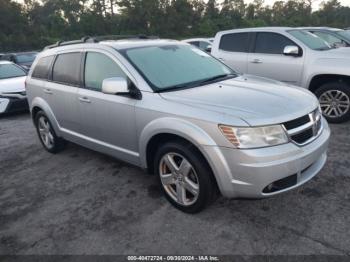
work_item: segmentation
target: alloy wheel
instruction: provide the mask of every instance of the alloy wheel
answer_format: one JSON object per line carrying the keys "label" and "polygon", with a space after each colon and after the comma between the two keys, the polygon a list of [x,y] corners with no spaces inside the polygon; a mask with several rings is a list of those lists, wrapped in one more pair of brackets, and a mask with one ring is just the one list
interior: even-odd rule
{"label": "alloy wheel", "polygon": [[330,118],[338,118],[344,116],[350,109],[350,100],[349,96],[345,93],[339,90],[329,90],[323,93],[322,93],[319,99],[321,109],[324,115]]}
{"label": "alloy wheel", "polygon": [[183,156],[177,153],[168,153],[163,156],[160,162],[159,167],[160,180],[165,191],[171,198],[179,204],[185,206],[189,206],[193,204],[197,201],[199,194],[200,187],[199,186],[199,180],[195,170],[189,161]]}
{"label": "alloy wheel", "polygon": [[49,149],[53,148],[54,144],[54,137],[51,131],[50,123],[49,122],[47,118],[43,116],[41,116],[38,120],[38,128],[40,136],[40,137],[44,145]]}

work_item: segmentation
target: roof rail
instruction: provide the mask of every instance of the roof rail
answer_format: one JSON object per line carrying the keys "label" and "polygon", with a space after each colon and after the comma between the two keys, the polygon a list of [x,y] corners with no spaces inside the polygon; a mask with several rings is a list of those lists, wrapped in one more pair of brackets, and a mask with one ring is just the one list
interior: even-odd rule
{"label": "roof rail", "polygon": [[93,36],[95,37],[86,36],[80,39],[81,40],[63,41],[59,41],[54,44],[46,46],[43,50],[51,49],[56,47],[70,45],[86,43],[97,43],[101,41],[113,41],[117,40],[134,39],[159,39],[159,37],[157,36],[136,35],[135,35],[106,35],[102,36]]}

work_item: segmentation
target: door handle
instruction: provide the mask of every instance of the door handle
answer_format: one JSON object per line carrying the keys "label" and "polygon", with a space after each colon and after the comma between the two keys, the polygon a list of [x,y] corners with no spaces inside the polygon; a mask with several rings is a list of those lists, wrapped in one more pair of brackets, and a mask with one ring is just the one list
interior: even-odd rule
{"label": "door handle", "polygon": [[90,101],[87,97],[79,97],[79,100],[82,102],[87,103],[91,103],[91,99]]}
{"label": "door handle", "polygon": [[219,60],[224,61],[226,60],[223,58],[218,58]]}
{"label": "door handle", "polygon": [[261,61],[263,60],[257,59],[255,59],[251,61],[251,63],[258,64],[264,63]]}
{"label": "door handle", "polygon": [[48,94],[52,94],[54,93],[50,90],[52,89],[46,88],[44,88],[43,92],[44,90],[44,93]]}

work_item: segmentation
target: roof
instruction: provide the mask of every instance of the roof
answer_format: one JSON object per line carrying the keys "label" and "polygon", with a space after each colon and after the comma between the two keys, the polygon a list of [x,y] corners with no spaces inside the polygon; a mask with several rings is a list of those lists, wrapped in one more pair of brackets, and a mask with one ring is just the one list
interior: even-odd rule
{"label": "roof", "polygon": [[130,39],[128,40],[121,40],[103,41],[98,43],[98,44],[107,45],[112,47],[118,50],[129,48],[134,48],[152,46],[159,46],[173,44],[181,44],[181,42],[176,40],[162,39]]}
{"label": "roof", "polygon": [[195,38],[185,39],[181,40],[184,42],[195,41],[203,41],[210,42],[211,38],[212,39],[214,38],[202,37],[203,38],[198,37],[200,38]]}
{"label": "roof", "polygon": [[342,31],[342,29],[335,28],[329,27],[299,27],[295,29],[311,30],[319,30],[334,31]]}
{"label": "roof", "polygon": [[0,65],[5,64],[14,64],[12,62],[4,60],[0,60]]}
{"label": "roof", "polygon": [[260,31],[264,31],[281,32],[285,32],[285,31],[294,29],[296,28],[288,27],[257,27],[255,28],[250,28],[234,29],[222,31],[218,32],[218,34],[232,33],[235,32],[245,32]]}
{"label": "roof", "polygon": [[25,52],[9,52],[2,55],[19,55],[32,54],[36,54],[39,52],[35,51],[29,51]]}

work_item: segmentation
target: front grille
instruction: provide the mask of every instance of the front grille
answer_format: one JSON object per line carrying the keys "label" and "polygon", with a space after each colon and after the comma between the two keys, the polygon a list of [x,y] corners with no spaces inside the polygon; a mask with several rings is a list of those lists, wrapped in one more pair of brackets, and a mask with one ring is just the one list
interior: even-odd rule
{"label": "front grille", "polygon": [[293,136],[291,136],[291,139],[299,144],[303,144],[304,143],[313,137],[313,131],[311,127],[310,129],[308,129],[300,133]]}
{"label": "front grille", "polygon": [[283,125],[287,132],[290,139],[294,142],[299,145],[304,145],[316,138],[321,131],[322,127],[322,122],[321,115],[318,109],[309,114],[293,120],[283,123]]}
{"label": "front grille", "polygon": [[309,121],[310,123],[310,119],[309,115],[304,115],[306,116],[303,116],[299,118],[283,123],[283,124],[287,130],[293,129],[297,127],[301,126],[308,123]]}

